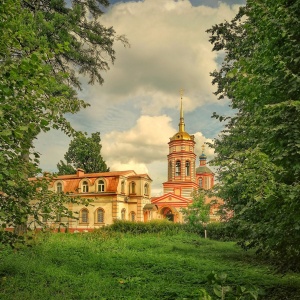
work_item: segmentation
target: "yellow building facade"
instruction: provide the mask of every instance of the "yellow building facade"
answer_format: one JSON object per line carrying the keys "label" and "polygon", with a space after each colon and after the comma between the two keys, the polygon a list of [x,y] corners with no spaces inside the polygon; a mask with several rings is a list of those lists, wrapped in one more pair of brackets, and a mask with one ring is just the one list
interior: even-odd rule
{"label": "yellow building facade", "polygon": [[76,174],[70,175],[63,175],[53,178],[48,190],[58,193],[64,193],[69,195],[69,197],[78,197],[86,199],[91,202],[88,206],[76,204],[69,204],[68,209],[78,214],[76,219],[47,220],[47,219],[42,220],[50,227],[57,228],[62,221],[66,225],[70,231],[87,231],[107,225],[112,224],[114,220],[118,219],[122,220],[141,221],[143,222],[151,219],[151,212],[147,207],[151,206],[150,196],[151,194],[151,185],[152,181],[148,174],[137,174],[134,170],[124,171],[93,173],[85,174],[83,169],[78,169]]}

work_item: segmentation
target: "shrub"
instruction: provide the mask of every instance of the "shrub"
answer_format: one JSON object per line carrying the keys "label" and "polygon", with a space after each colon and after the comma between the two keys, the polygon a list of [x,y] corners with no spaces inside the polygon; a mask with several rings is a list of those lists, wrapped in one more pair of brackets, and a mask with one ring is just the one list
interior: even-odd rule
{"label": "shrub", "polygon": [[233,241],[237,238],[235,230],[226,222],[213,222],[208,224],[207,224],[206,228],[207,232],[207,237],[211,239],[223,241]]}
{"label": "shrub", "polygon": [[104,228],[104,230],[115,231],[125,233],[141,234],[142,233],[156,233],[160,232],[177,233],[182,230],[183,230],[183,226],[180,224],[171,222],[167,220],[155,220],[147,222],[136,222],[119,220],[115,220],[113,224]]}

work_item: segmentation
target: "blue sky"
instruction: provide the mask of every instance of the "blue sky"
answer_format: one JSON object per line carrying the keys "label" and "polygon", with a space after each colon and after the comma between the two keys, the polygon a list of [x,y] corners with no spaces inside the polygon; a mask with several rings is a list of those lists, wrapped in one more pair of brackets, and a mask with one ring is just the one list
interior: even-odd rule
{"label": "blue sky", "polygon": [[[222,129],[222,124],[210,117],[214,111],[224,114],[231,114],[230,109],[225,101],[218,101],[213,93],[216,88],[211,85],[209,73],[218,67],[219,55],[211,51],[208,35],[205,31],[213,25],[233,18],[239,7],[245,1],[237,0],[218,1],[212,0],[165,0],[119,1],[114,0],[102,18],[102,23],[108,26],[113,26],[119,35],[126,35],[131,46],[126,48],[120,43],[115,44],[116,55],[117,59],[108,72],[103,74],[105,81],[103,85],[87,86],[85,78],[81,78],[84,89],[78,94],[92,106],[77,114],[68,117],[76,129],[90,133],[100,131],[102,142],[102,154],[111,170],[124,170],[133,169],[138,173],[148,173],[153,180],[152,189],[152,196],[160,195],[162,191],[162,182],[166,181],[168,145],[169,138],[178,131],[180,97],[179,90],[184,89],[183,102],[186,131],[196,136],[196,154],[200,156],[202,144],[215,138]],[[56,171],[56,165],[68,149],[70,139],[60,132],[54,130],[40,135],[34,145],[41,154],[41,168],[45,171]],[[213,149],[206,149],[207,158],[213,158]]]}

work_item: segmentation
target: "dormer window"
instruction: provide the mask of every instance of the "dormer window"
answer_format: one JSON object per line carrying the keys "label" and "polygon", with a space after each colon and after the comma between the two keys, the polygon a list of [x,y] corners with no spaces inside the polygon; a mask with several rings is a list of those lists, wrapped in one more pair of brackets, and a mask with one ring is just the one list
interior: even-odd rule
{"label": "dormer window", "polygon": [[103,180],[99,180],[98,183],[98,192],[104,192],[105,185]]}
{"label": "dormer window", "polygon": [[82,191],[83,193],[87,193],[89,191],[88,182],[87,181],[83,181],[82,186]]}
{"label": "dormer window", "polygon": [[63,191],[62,183],[60,182],[59,181],[56,185],[56,192],[58,193],[62,193]]}

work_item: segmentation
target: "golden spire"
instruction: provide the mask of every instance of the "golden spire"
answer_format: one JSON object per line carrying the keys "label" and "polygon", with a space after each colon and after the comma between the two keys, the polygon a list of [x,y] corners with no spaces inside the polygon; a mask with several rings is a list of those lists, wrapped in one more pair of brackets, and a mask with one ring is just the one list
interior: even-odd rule
{"label": "golden spire", "polygon": [[181,101],[180,112],[180,119],[179,128],[179,132],[185,132],[185,126],[183,112],[183,107],[182,103],[183,91],[185,90],[181,89],[180,90]]}
{"label": "golden spire", "polygon": [[202,147],[202,154],[204,154],[205,148],[205,144],[203,144]]}

